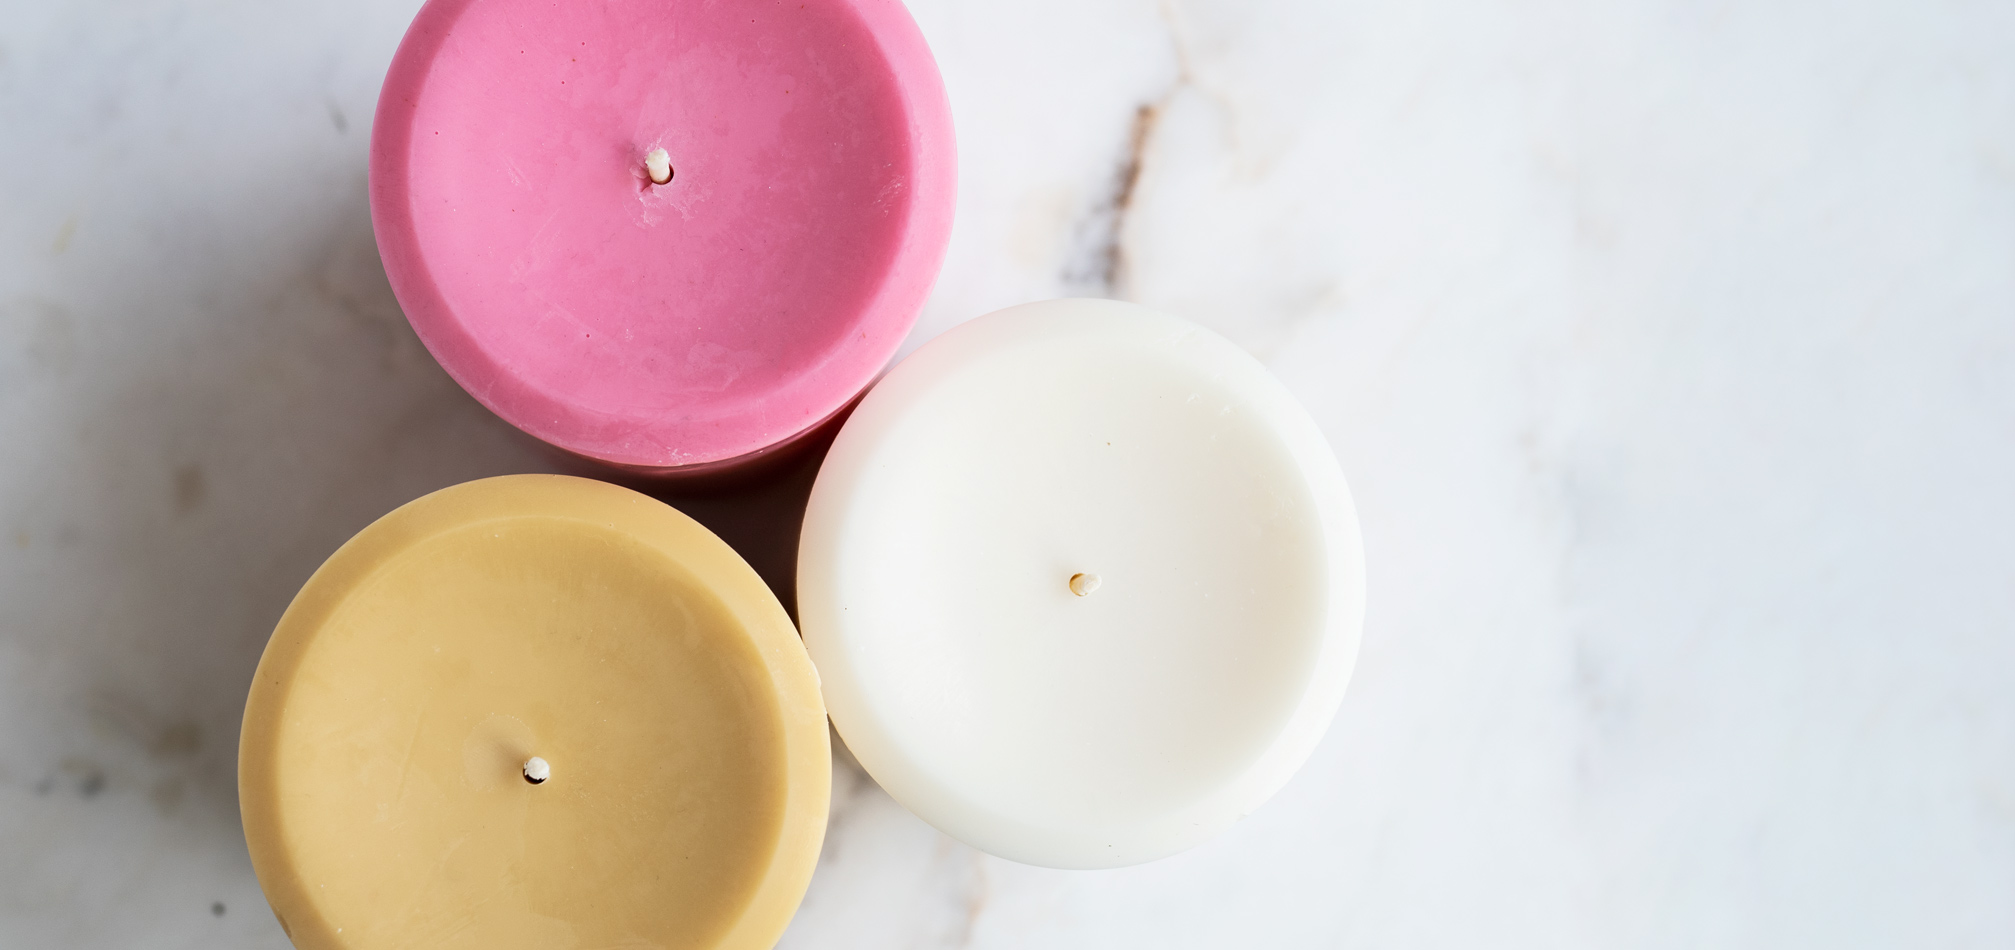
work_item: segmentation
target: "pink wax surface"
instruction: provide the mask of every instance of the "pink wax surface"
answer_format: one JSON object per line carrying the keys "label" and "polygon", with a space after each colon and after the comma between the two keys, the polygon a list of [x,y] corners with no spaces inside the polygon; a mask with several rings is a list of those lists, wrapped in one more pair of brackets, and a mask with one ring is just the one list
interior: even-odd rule
{"label": "pink wax surface", "polygon": [[[810,0],[788,3],[711,0],[429,0],[413,22],[386,77],[374,126],[370,170],[374,228],[392,287],[420,338],[459,384],[504,419],[561,449],[629,468],[671,471],[731,463],[802,434],[845,406],[886,364],[915,320],[943,259],[955,198],[955,150],[948,105],[931,53],[904,7],[893,0]],[[655,147],[669,152],[674,177],[665,185],[651,183],[644,158]]]}

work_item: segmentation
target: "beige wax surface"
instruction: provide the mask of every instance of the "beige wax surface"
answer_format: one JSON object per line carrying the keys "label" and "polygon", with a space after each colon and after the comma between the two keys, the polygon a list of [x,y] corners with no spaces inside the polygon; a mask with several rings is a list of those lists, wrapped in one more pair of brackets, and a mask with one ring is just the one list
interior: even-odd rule
{"label": "beige wax surface", "polygon": [[[754,573],[717,538],[658,501],[598,482],[554,476],[516,476],[460,485],[401,508],[359,535],[312,578],[273,636],[248,705],[240,778],[248,839],[267,895],[298,947],[639,948],[770,947],[794,911],[817,855],[831,779],[816,681],[787,617]],[[535,754],[550,763],[551,779],[533,786],[520,771]]]}

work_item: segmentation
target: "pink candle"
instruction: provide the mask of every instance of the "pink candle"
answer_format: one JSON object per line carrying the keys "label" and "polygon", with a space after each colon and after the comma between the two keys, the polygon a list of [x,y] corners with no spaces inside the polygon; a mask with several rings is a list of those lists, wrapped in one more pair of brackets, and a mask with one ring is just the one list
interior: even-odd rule
{"label": "pink candle", "polygon": [[955,151],[948,104],[928,46],[903,7],[893,0],[710,3],[697,0],[429,0],[413,22],[386,76],[373,131],[370,192],[377,239],[393,289],[419,336],[459,384],[504,419],[559,448],[635,471],[704,472],[746,461],[801,436],[846,406],[885,365],[912,324],[938,271],[950,230],[955,188]]}

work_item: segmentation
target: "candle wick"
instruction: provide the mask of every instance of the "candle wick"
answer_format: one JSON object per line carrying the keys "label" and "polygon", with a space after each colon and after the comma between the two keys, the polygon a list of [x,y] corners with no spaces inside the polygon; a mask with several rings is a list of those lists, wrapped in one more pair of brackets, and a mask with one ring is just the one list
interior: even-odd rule
{"label": "candle wick", "polygon": [[522,770],[525,780],[529,783],[535,785],[544,783],[550,776],[550,766],[543,758],[535,756],[525,762]]}
{"label": "candle wick", "polygon": [[1102,584],[1102,580],[1099,575],[1090,573],[1076,573],[1069,579],[1069,587],[1072,593],[1080,597],[1087,596],[1098,589]]}
{"label": "candle wick", "polygon": [[660,185],[668,183],[673,175],[673,171],[668,153],[664,148],[655,148],[648,153],[645,159],[646,168],[652,182]]}

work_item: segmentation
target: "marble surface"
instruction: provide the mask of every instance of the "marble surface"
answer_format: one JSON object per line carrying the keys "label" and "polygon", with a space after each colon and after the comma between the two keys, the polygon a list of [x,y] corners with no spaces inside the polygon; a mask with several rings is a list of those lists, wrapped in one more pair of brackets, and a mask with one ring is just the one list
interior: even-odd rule
{"label": "marble surface", "polygon": [[[2015,64],[2015,6],[1988,2],[1539,2],[918,0],[911,6],[941,60],[961,135],[962,191],[951,257],[909,347],[991,308],[1068,293],[1126,297],[1204,322],[1260,355],[1312,409],[1352,477],[1366,530],[1372,597],[1358,677],[1324,746],[1282,795],[1222,838],[1171,860],[1113,872],[1053,872],[980,856],[909,816],[842,757],[825,859],[783,947],[2008,947],[2015,942]],[[387,289],[368,227],[363,171],[373,98],[414,0],[4,0],[0,8],[0,842],[0,947],[278,948],[286,945],[252,878],[236,817],[232,761],[243,692],[264,640],[294,590],[338,542],[396,504],[455,481],[558,464],[463,396],[418,346]],[[806,469],[750,496],[684,499],[781,578]]]}

